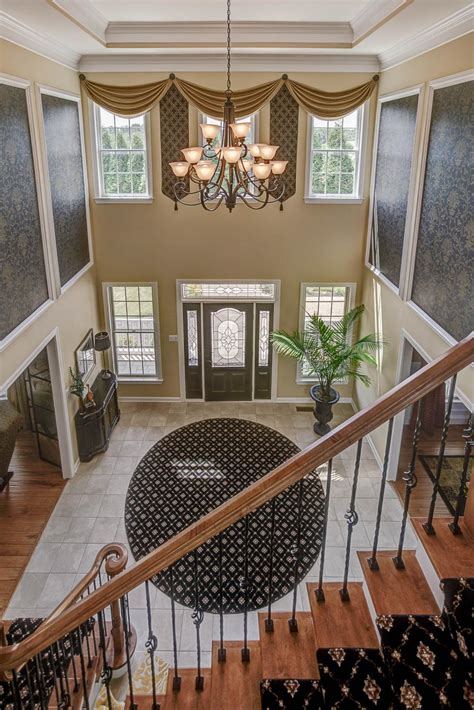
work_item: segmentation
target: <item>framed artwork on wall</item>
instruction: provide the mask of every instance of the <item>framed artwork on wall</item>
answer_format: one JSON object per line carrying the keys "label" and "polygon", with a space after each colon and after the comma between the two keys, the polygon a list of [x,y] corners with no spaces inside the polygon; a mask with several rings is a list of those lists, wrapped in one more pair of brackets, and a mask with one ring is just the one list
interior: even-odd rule
{"label": "framed artwork on wall", "polygon": [[416,86],[406,90],[382,96],[378,100],[376,124],[374,140],[374,155],[371,182],[369,222],[367,240],[366,265],[390,288],[401,295],[403,294],[413,223],[416,187],[416,178],[419,150],[421,92],[422,86]]}
{"label": "framed artwork on wall", "polygon": [[75,351],[76,368],[84,381],[88,378],[95,366],[96,362],[96,357],[94,343],[93,331],[91,328]]}

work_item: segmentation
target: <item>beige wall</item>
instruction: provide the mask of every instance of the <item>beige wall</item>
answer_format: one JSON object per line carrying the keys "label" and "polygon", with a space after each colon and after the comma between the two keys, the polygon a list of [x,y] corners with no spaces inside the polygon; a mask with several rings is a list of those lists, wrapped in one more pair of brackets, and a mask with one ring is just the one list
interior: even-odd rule
{"label": "beige wall", "polygon": [[[90,327],[97,331],[99,322],[95,271],[92,267],[56,301],[31,324],[20,333],[5,350],[0,353],[0,391],[3,384],[9,380],[23,362],[27,361],[31,354],[56,327],[59,332],[59,343],[64,368],[63,377],[63,384],[65,391],[69,386],[68,366],[74,366],[74,351]],[[0,42],[0,72],[60,89],[78,93],[79,83],[77,73],[62,66],[7,42]],[[77,408],[77,400],[68,394],[68,407],[73,437],[73,458],[78,457],[72,419]]]}
{"label": "beige wall", "polygon": [[[176,278],[245,279],[281,279],[281,327],[292,330],[298,327],[300,282],[360,282],[367,215],[368,180],[365,180],[364,201],[359,205],[305,205],[303,201],[306,157],[307,115],[300,110],[298,155],[297,194],[286,202],[282,213],[275,204],[255,213],[239,204],[231,215],[222,206],[216,213],[208,214],[200,208],[181,207],[175,212],[171,201],[160,193],[159,109],[151,112],[151,126],[154,202],[148,205],[97,204],[91,199],[91,208],[98,281],[157,281],[159,288],[161,339],[164,384],[121,384],[121,394],[131,396],[179,396],[178,343],[168,341],[168,336],[177,333],[176,297]],[[369,74],[305,74],[291,77],[331,91],[368,81]],[[295,363],[280,358],[278,369],[278,397],[307,397],[308,386],[295,385]],[[141,83],[164,77],[157,74],[87,74],[90,79],[111,84]],[[253,85],[275,78],[275,73],[237,73],[234,79],[235,88]],[[183,78],[211,87],[223,87],[225,79],[221,73],[196,74],[186,73]],[[260,115],[260,140],[269,138],[269,108]],[[190,140],[197,140],[197,112],[191,108],[190,123],[194,131]],[[371,101],[369,141],[371,145],[374,107]],[[351,396],[352,386],[340,387],[342,396]],[[90,155],[90,131],[86,129],[87,144]],[[85,122],[88,127],[88,111],[85,111]]]}
{"label": "beige wall", "polygon": [[[381,367],[373,381],[372,386],[368,389],[358,384],[354,391],[355,402],[362,409],[396,384],[397,368],[402,341],[402,329],[408,332],[432,360],[450,348],[449,344],[422,318],[365,267],[361,296],[368,309],[363,325],[364,330],[379,330],[388,342],[384,349]],[[472,34],[459,39],[443,46],[381,74],[379,90],[381,95],[470,69],[472,67],[473,47]],[[458,389],[470,402],[474,402],[474,383],[473,368],[467,368],[458,378]],[[373,432],[372,439],[381,457],[385,443],[386,427]]]}

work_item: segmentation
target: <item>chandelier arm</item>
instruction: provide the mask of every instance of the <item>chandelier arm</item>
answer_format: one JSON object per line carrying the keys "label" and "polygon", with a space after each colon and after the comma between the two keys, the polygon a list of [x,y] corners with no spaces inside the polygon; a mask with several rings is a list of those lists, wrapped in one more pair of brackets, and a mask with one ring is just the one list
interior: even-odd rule
{"label": "chandelier arm", "polygon": [[269,202],[268,193],[266,193],[265,200],[254,199],[253,197],[247,198],[243,195],[239,195],[239,199],[250,209],[255,210],[263,209]]}

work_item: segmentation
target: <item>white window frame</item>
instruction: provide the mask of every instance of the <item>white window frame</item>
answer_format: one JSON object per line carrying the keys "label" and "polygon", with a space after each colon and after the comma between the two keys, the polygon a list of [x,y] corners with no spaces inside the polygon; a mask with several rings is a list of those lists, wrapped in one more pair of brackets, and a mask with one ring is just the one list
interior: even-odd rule
{"label": "white window frame", "polygon": [[91,131],[91,142],[93,149],[93,174],[94,198],[96,203],[117,204],[135,204],[139,203],[146,204],[151,204],[153,200],[152,166],[151,153],[151,133],[150,112],[144,113],[145,141],[145,155],[146,175],[148,190],[147,194],[139,195],[128,195],[124,196],[104,194],[102,190],[103,182],[102,167],[100,157],[100,106],[89,99],[89,116]]}
{"label": "white window frame", "polygon": [[[150,383],[154,384],[163,382],[162,371],[162,353],[160,335],[158,288],[157,282],[103,282],[102,285],[105,316],[107,325],[111,339],[111,353],[114,371],[119,382],[130,383]],[[147,376],[143,375],[119,375],[117,366],[114,334],[115,330],[112,321],[111,295],[113,286],[118,287],[135,286],[152,287],[152,299],[154,311],[154,326],[156,369],[156,375]]]}
{"label": "white window frame", "polygon": [[359,114],[358,126],[360,129],[360,135],[357,164],[355,174],[355,189],[353,195],[319,195],[312,193],[312,156],[313,152],[312,141],[313,115],[308,112],[307,126],[306,165],[305,190],[304,202],[307,204],[360,204],[363,202],[365,170],[365,164],[367,149],[367,140],[368,128],[369,108],[368,101],[358,108]]}
{"label": "white window frame", "polygon": [[[357,284],[354,282],[333,282],[329,283],[313,282],[302,282],[300,285],[299,314],[298,328],[299,332],[303,332],[304,328],[305,314],[305,296],[307,287],[344,287],[349,289],[347,300],[347,309],[350,310],[355,307],[356,290]],[[303,374],[302,369],[302,363],[298,362],[296,369],[296,384],[312,384],[316,382],[315,378]],[[336,381],[340,384],[347,384],[347,380]],[[352,334],[348,335],[351,339]]]}

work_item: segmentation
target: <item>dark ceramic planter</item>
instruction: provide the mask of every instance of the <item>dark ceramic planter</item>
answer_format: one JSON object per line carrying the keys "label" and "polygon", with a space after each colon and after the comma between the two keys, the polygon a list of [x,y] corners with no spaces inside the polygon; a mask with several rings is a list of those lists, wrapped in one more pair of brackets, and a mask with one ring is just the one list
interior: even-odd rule
{"label": "dark ceramic planter", "polygon": [[315,433],[321,436],[327,434],[331,429],[328,423],[333,419],[332,407],[339,401],[340,395],[337,391],[331,388],[330,392],[331,396],[331,400],[323,399],[319,396],[320,389],[319,385],[316,385],[310,388],[310,395],[315,403],[313,412],[316,422],[313,427]]}

